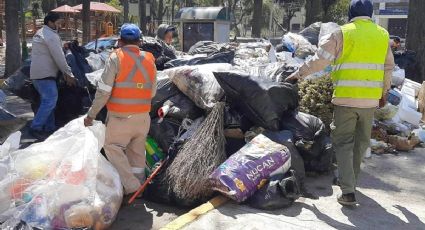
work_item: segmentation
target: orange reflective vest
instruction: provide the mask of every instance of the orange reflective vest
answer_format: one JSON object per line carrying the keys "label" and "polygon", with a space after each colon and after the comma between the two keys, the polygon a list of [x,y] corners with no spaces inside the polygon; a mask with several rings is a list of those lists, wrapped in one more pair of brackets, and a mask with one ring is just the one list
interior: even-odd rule
{"label": "orange reflective vest", "polygon": [[111,96],[107,104],[108,111],[122,113],[148,113],[151,109],[152,89],[152,85],[156,76],[155,60],[152,54],[147,52],[142,52],[137,48],[124,47],[117,50],[116,52],[119,62],[119,71],[115,79],[115,82],[111,94]]}

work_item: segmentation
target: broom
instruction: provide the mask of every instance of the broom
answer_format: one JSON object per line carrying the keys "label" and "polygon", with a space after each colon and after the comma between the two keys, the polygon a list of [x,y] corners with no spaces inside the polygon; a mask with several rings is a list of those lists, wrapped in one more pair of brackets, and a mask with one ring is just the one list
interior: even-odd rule
{"label": "broom", "polygon": [[224,122],[224,103],[221,102],[216,104],[205,120],[188,141],[182,146],[172,164],[167,168],[166,177],[170,185],[170,189],[175,193],[178,198],[188,200],[202,200],[210,198],[213,192],[208,181],[209,176],[220,164],[226,160],[225,145],[225,140],[223,128]]}

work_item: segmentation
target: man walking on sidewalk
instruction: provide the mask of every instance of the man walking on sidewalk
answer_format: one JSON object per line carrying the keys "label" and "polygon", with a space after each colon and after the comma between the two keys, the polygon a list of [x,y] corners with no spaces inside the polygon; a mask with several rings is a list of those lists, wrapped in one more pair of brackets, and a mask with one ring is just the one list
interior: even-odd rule
{"label": "man walking on sidewalk", "polygon": [[58,91],[56,83],[56,78],[59,70],[63,73],[64,78],[68,85],[73,86],[77,83],[66,61],[62,46],[62,42],[58,33],[57,34],[57,29],[59,26],[60,18],[58,14],[50,11],[44,19],[44,25],[41,29],[37,31],[33,38],[32,52],[30,74],[30,78],[41,99],[40,101],[40,105],[32,122],[30,131],[31,135],[38,139],[44,139],[45,137],[56,129],[54,112],[58,96]]}
{"label": "man walking on sidewalk", "polygon": [[334,104],[334,118],[331,127],[332,131],[331,135],[338,165],[339,181],[342,192],[338,197],[338,202],[344,205],[356,205],[355,191],[361,164],[364,154],[369,146],[374,113],[378,106],[383,107],[386,103],[387,92],[390,88],[392,71],[394,67],[394,61],[389,42],[389,35],[386,30],[372,22],[373,5],[370,0],[352,0],[349,9],[349,23],[335,31],[324,39],[314,57],[297,71],[286,79],[288,82],[300,80],[311,74],[320,71],[332,63],[333,67],[331,75],[334,86],[332,103]]}
{"label": "man walking on sidewalk", "polygon": [[104,149],[109,160],[117,170],[119,174],[126,194],[130,194],[136,192],[144,178],[145,154],[145,144],[146,138],[150,125],[150,118],[149,114],[151,107],[151,100],[156,91],[156,73],[155,60],[152,54],[148,52],[142,52],[139,48],[141,33],[139,28],[133,24],[125,24],[121,27],[119,44],[120,48],[113,52],[106,63],[105,68],[98,86],[94,102],[84,122],[85,126],[91,126],[93,121],[99,112],[106,104],[108,111],[108,117],[106,123],[106,136]]}

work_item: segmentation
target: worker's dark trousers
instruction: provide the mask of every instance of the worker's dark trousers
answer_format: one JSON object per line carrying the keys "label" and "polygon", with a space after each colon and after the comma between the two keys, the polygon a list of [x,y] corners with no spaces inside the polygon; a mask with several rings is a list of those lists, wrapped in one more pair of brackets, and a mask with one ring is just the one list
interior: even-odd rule
{"label": "worker's dark trousers", "polygon": [[362,160],[367,149],[370,145],[371,132],[374,114],[376,108],[356,108],[339,106],[335,106],[334,111],[333,123],[331,125],[331,134],[333,145],[335,152],[338,166],[339,180],[341,189],[343,194],[354,193],[356,186]]}

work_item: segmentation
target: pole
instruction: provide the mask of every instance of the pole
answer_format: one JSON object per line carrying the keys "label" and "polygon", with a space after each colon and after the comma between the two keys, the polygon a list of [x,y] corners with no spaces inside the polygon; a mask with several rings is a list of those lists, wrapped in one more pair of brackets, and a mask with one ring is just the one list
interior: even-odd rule
{"label": "pole", "polygon": [[82,15],[83,33],[83,44],[85,44],[89,42],[90,38],[90,26],[91,28],[90,21],[90,0],[83,0]]}
{"label": "pole", "polygon": [[28,57],[28,51],[26,39],[26,33],[25,16],[23,0],[20,0],[21,18],[21,33],[22,51],[22,61],[26,60]]}

